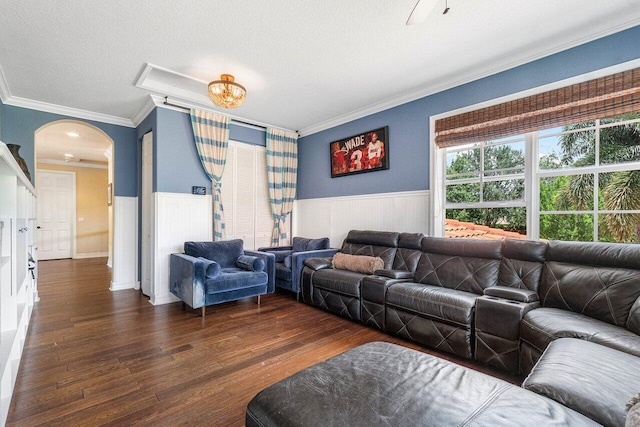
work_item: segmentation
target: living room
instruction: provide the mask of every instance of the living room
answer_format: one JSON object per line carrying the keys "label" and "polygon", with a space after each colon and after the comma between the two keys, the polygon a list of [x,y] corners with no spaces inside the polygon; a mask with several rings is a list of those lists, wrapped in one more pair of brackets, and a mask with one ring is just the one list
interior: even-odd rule
{"label": "living room", "polygon": [[[229,141],[264,153],[267,126],[298,132],[298,166],[296,198],[289,222],[290,236],[329,237],[331,247],[339,248],[350,230],[381,230],[444,236],[445,151],[434,144],[437,120],[632,70],[640,65],[640,13],[633,1],[621,0],[611,4],[573,2],[529,5],[522,2],[506,5],[496,1],[471,4],[460,2],[437,3],[421,25],[404,25],[416,1],[310,5],[226,6],[229,10],[217,17],[216,7],[202,3],[176,10],[169,5],[119,6],[89,3],[30,5],[19,3],[3,5],[0,56],[0,141],[18,145],[37,187],[35,133],[48,124],[70,119],[83,122],[103,132],[113,143],[113,267],[104,285],[114,293],[136,291],[143,285],[142,142],[144,135],[152,131],[152,191],[154,230],[150,266],[152,282],[145,292],[150,309],[165,310],[179,300],[169,290],[169,254],[181,251],[185,240],[212,240],[212,183],[202,168],[193,137],[189,106],[231,116]],[[331,178],[329,143],[381,128],[388,128],[388,169]],[[246,104],[232,111],[216,107],[208,100],[205,82],[225,73],[232,73],[247,90]],[[253,212],[253,233],[235,228],[243,212],[222,197],[229,214],[228,238],[245,238],[247,250],[269,245],[271,226]],[[494,206],[531,209],[532,192]],[[534,239],[548,238],[536,223],[536,217],[525,220],[525,235]],[[190,38],[215,40],[188,52]],[[115,33],[134,43],[137,57],[131,60],[125,44]],[[196,20],[199,33],[191,38],[188,19]],[[194,187],[205,187],[205,198],[191,193]],[[345,28],[362,19],[360,30]],[[281,69],[286,57],[293,71]],[[207,19],[217,24],[205,31]],[[109,92],[125,94],[115,100]],[[589,237],[598,241],[597,228]],[[379,32],[374,39],[362,35]],[[298,69],[306,60],[308,68]]]}

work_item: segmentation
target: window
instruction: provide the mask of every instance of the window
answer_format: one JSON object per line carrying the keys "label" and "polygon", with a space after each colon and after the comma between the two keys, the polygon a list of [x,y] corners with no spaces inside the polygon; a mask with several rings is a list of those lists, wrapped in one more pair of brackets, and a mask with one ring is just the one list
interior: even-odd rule
{"label": "window", "polygon": [[445,191],[446,197],[445,207],[446,211],[446,218],[519,233],[526,234],[525,185],[525,141],[524,136],[509,138],[496,141],[484,142],[454,147],[446,149]]}
{"label": "window", "polygon": [[273,218],[269,201],[265,147],[230,141],[227,153],[227,158],[222,179],[222,199],[225,217],[226,239],[241,238],[244,242],[244,248],[250,250],[265,246],[270,246],[273,226]]}
{"label": "window", "polygon": [[638,242],[640,227],[640,114],[629,114],[623,116],[586,122],[540,132],[538,143],[539,160],[535,179],[539,189],[536,199],[539,203],[539,237],[546,239],[619,242]]}
{"label": "window", "polygon": [[[505,230],[535,239],[552,239],[582,241],[640,242],[640,112],[531,132],[521,136],[438,149],[438,158],[442,161],[445,220],[454,220],[476,224],[495,230]],[[447,235],[446,225],[440,234]]]}

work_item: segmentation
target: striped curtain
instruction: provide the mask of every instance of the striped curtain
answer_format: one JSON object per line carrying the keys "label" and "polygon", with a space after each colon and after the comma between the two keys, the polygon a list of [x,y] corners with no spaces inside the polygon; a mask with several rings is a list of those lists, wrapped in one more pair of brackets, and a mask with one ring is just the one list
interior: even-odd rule
{"label": "striped curtain", "polygon": [[291,213],[296,193],[297,171],[298,160],[297,133],[274,128],[267,128],[266,145],[267,175],[268,174],[270,202],[274,221],[272,236],[272,246],[278,246],[287,244],[287,226],[286,219]]}
{"label": "striped curtain", "polygon": [[226,155],[228,146],[230,121],[229,117],[213,113],[200,110],[191,109],[190,113],[195,142],[201,163],[207,175],[212,180],[213,206],[213,220],[214,240],[222,240],[226,239],[225,228],[224,211],[221,196],[221,181],[226,160]]}

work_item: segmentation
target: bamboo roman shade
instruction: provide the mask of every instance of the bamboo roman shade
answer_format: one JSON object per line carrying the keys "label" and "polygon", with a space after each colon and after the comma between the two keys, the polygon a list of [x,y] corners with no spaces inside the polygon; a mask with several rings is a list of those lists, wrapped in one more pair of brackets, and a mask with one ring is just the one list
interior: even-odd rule
{"label": "bamboo roman shade", "polygon": [[436,144],[440,148],[482,141],[487,141],[544,129],[640,111],[640,67],[604,77],[484,108],[438,120],[435,122]]}

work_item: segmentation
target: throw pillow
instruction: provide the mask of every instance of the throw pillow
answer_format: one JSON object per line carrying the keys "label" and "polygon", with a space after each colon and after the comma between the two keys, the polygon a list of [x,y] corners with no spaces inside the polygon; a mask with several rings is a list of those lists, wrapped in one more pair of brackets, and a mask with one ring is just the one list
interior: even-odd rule
{"label": "throw pillow", "polygon": [[626,406],[628,412],[626,418],[625,427],[636,427],[640,426],[640,392],[638,395],[634,396]]}
{"label": "throw pillow", "polygon": [[220,274],[221,270],[221,265],[216,262],[202,257],[198,257],[199,260],[202,261],[205,266],[205,276],[207,279],[211,279],[216,277]]}
{"label": "throw pillow", "polygon": [[377,270],[384,269],[384,262],[380,257],[376,257],[356,255],[344,254],[339,252],[334,255],[332,263],[333,268],[347,270],[367,274],[372,274]]}
{"label": "throw pillow", "polygon": [[261,258],[253,256],[245,255],[241,255],[236,262],[237,267],[249,271],[260,272],[264,270],[265,266],[264,262]]}

